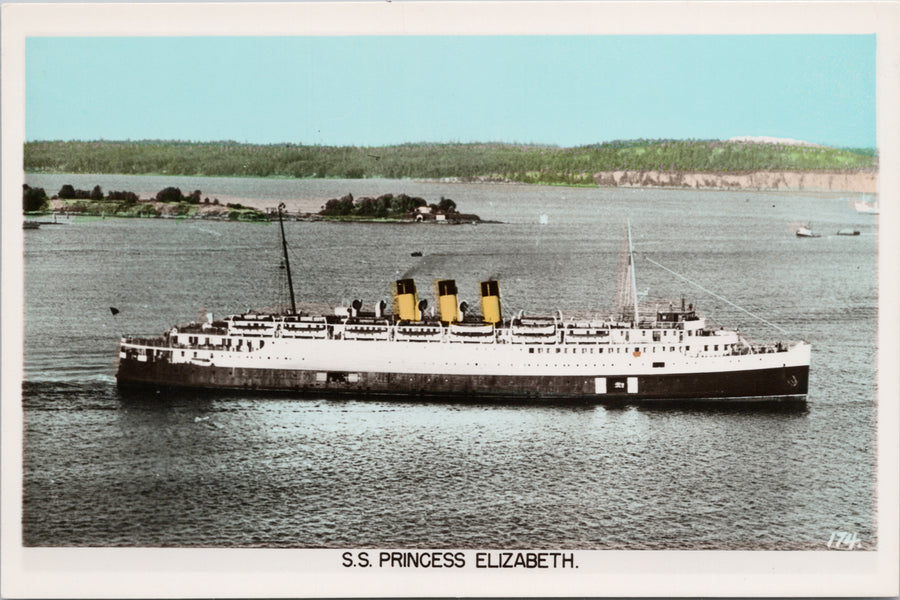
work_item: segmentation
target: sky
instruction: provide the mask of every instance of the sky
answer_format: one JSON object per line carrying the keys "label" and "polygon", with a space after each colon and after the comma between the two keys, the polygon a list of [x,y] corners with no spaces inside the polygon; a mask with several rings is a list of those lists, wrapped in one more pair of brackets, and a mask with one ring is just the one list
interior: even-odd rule
{"label": "sky", "polygon": [[595,36],[361,36],[339,37],[29,37],[26,41],[26,140],[169,140],[374,146],[418,142],[497,142],[575,146],[623,139],[725,139],[738,136],[773,136],[839,147],[876,147],[876,40],[874,35],[783,35],[711,36],[685,35]]}

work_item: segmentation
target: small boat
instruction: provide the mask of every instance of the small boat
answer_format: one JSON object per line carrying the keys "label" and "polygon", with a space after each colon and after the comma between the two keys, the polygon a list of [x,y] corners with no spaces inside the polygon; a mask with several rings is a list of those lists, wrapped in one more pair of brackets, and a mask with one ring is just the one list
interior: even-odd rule
{"label": "small boat", "polygon": [[817,238],[822,235],[814,233],[809,226],[801,226],[795,232],[797,237],[812,238]]}
{"label": "small boat", "polygon": [[415,251],[410,254],[411,257],[422,257],[423,255],[424,254],[420,251]]}
{"label": "small boat", "polygon": [[38,229],[40,226],[40,222],[34,221],[24,221],[23,224],[25,230],[34,229]]}
{"label": "small boat", "polygon": [[860,231],[855,229],[842,229],[837,232],[837,235],[848,236],[856,236],[860,235]]}

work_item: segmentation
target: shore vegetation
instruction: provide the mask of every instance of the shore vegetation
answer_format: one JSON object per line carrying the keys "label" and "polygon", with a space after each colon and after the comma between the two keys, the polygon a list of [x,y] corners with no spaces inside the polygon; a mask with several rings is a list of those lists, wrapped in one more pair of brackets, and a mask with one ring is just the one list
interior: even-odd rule
{"label": "shore vegetation", "polygon": [[185,195],[178,187],[166,187],[151,198],[141,198],[138,194],[128,191],[111,191],[105,194],[98,184],[89,191],[76,189],[71,184],[64,184],[58,192],[49,198],[44,188],[33,188],[25,184],[23,188],[23,208],[25,213],[43,213],[54,212],[84,216],[107,216],[140,218],[173,217],[179,218],[196,217],[249,221],[264,221],[269,219],[265,213],[254,208],[235,203],[220,204],[217,198],[211,200],[198,189]]}

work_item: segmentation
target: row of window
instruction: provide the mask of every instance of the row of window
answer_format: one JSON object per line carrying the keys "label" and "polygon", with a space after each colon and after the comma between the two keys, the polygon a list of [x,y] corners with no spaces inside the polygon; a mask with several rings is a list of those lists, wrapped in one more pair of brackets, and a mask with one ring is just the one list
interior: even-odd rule
{"label": "row of window", "polygon": [[[532,354],[536,353],[540,354],[547,353],[561,353],[568,354],[570,349],[567,347],[529,347],[528,351]],[[607,353],[610,354],[614,353],[618,354],[623,353],[627,354],[630,350],[634,352],[648,352],[647,347],[642,348],[638,347],[631,348],[627,347],[609,347]],[[571,348],[571,354],[594,354],[595,347],[581,347],[579,348]],[[677,347],[673,346],[666,347],[664,346],[650,346],[650,353],[656,353],[658,348],[660,352],[675,352]],[[598,354],[604,354],[604,347],[596,348]],[[230,339],[225,339],[225,346],[230,347]],[[719,351],[719,344],[713,345],[714,351]],[[685,346],[684,350],[689,352],[692,346]],[[709,351],[709,345],[704,345],[704,351]],[[193,352],[194,357],[198,356],[198,352]],[[181,356],[185,355],[185,351],[181,351]],[[249,348],[252,349],[252,344],[249,344]]]}
{"label": "row of window", "polygon": [[[569,353],[569,347],[549,347],[545,348],[541,347],[535,348],[530,346],[529,353]],[[649,347],[632,347],[609,347],[606,353],[611,354],[615,353],[642,352],[648,352]],[[649,352],[656,354],[658,348],[660,352],[676,352],[676,346],[651,346]],[[582,347],[580,348],[572,348],[572,354],[580,353],[585,354],[587,353],[592,354],[596,351],[594,347]],[[598,354],[604,354],[604,346],[596,348]],[[691,351],[691,346],[685,346],[684,351]],[[704,351],[709,351],[709,345],[704,345]],[[714,345],[714,350],[719,351],[719,345]]]}

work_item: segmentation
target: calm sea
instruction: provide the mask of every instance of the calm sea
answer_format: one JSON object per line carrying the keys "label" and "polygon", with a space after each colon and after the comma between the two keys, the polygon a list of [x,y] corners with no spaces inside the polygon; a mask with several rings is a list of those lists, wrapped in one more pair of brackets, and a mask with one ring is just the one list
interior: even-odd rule
{"label": "calm sea", "polygon": [[[286,222],[297,296],[308,303],[340,303],[359,298],[369,305],[388,296],[390,282],[402,275],[415,277],[428,298],[433,278],[456,278],[462,299],[477,305],[477,282],[492,275],[500,281],[504,312],[605,308],[612,305],[624,217],[631,217],[639,291],[648,298],[685,298],[722,326],[736,327],[758,340],[806,339],[813,348],[808,404],[784,409],[513,404],[274,396],[245,393],[122,393],[115,386],[116,339],[121,334],[156,334],[211,310],[216,316],[285,301],[277,226],[193,220],[75,219],[25,232],[24,543],[30,546],[362,547],[628,549],[824,549],[834,531],[854,532],[868,549],[878,544],[873,524],[875,488],[876,217],[856,214],[846,197],[829,194],[620,190],[374,180],[336,181],[28,175],[27,182],[54,194],[64,183],[153,193],[170,184],[211,195],[281,199],[406,192],[433,202],[446,195],[464,211],[503,223],[473,226]],[[789,332],[785,334],[645,260],[650,259]],[[798,239],[789,226],[809,220],[823,238]],[[860,236],[835,236],[842,227],[859,229]]]}

